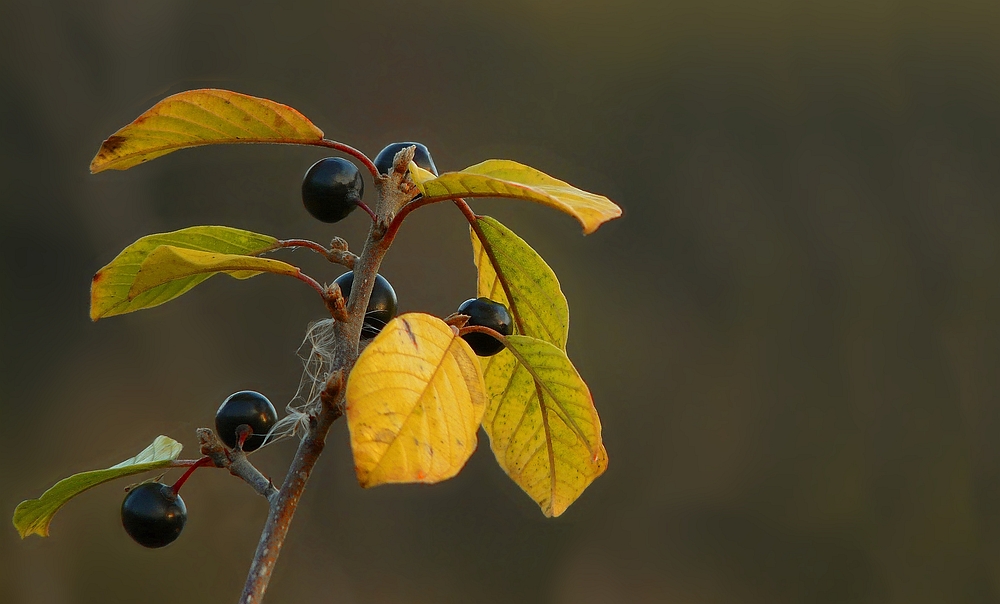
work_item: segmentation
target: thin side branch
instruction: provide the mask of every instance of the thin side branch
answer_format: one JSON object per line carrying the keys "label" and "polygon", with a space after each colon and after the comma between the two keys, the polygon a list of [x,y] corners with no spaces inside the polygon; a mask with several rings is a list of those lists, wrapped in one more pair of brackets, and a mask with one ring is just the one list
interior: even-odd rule
{"label": "thin side branch", "polygon": [[259,494],[272,503],[278,492],[272,482],[250,463],[245,454],[241,449],[234,450],[226,448],[213,431],[206,428],[200,428],[196,431],[201,448],[202,454],[211,458],[216,467],[225,468],[232,474],[242,479]]}
{"label": "thin side branch", "polygon": [[315,145],[334,149],[350,155],[360,161],[369,171],[376,180],[380,177],[378,170],[371,159],[367,155],[355,148],[345,144],[335,141],[324,139]]}
{"label": "thin side branch", "polygon": [[378,220],[377,216],[374,212],[368,205],[363,202],[359,201],[357,204],[357,206],[367,213],[374,223]]}
{"label": "thin side branch", "polygon": [[470,225],[478,220],[479,216],[475,214],[464,198],[459,197],[452,200],[455,204],[462,212],[463,214],[470,223]]}
{"label": "thin side branch", "polygon": [[277,247],[293,249],[302,248],[309,249],[324,256],[328,260],[333,263],[342,265],[349,269],[353,269],[357,256],[347,250],[346,246],[341,249],[331,247],[329,249],[316,242],[302,239],[279,240]]}
{"label": "thin side branch", "polygon": [[320,283],[308,275],[300,271],[293,276],[297,279],[307,284],[324,298],[324,301],[326,298],[326,291]]}

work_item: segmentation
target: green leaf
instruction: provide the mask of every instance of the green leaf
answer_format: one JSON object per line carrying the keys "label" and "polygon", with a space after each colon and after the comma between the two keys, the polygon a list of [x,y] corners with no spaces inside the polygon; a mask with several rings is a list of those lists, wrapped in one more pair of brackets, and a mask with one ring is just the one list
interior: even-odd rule
{"label": "green leaf", "polygon": [[168,437],[160,435],[147,447],[136,456],[106,469],[79,473],[62,480],[43,493],[40,498],[21,502],[14,511],[13,523],[22,538],[34,534],[44,537],[49,536],[49,525],[56,512],[72,498],[93,487],[111,480],[169,466],[179,455],[183,445]]}
{"label": "green leaf", "polygon": [[156,306],[183,294],[212,275],[208,273],[197,274],[167,282],[136,295],[130,295],[141,266],[147,258],[156,248],[165,245],[194,250],[227,254],[254,255],[274,249],[278,242],[276,238],[243,230],[220,226],[196,226],[172,232],[145,236],[126,248],[110,263],[96,273],[92,282],[90,315],[93,320],[122,314]]}
{"label": "green leaf", "polygon": [[480,216],[470,228],[474,261],[478,270],[477,296],[490,298],[507,306],[515,320],[515,332],[550,342],[561,349],[565,349],[569,331],[569,311],[567,302],[554,272],[537,253],[523,240],[498,221],[488,216]]}
{"label": "green leaf", "polygon": [[498,463],[539,505],[547,516],[559,516],[607,466],[607,455],[601,440],[601,426],[588,389],[565,354],[569,325],[568,305],[553,271],[529,245],[495,219],[481,215],[471,226],[474,261],[478,270],[477,294],[506,304],[514,317],[517,335],[506,338],[510,347],[491,357],[481,359],[489,401],[483,423]]}
{"label": "green leaf", "polygon": [[545,341],[525,336],[514,335],[507,338],[509,349],[500,361],[489,364],[485,371],[485,383],[490,400],[483,421],[483,427],[490,439],[491,447],[500,466],[537,503],[546,516],[559,516],[573,503],[594,479],[605,471],[608,461],[601,434],[601,424],[589,390],[563,350]]}
{"label": "green leaf", "polygon": [[323,132],[297,110],[270,100],[219,89],[203,89],[183,92],[163,99],[131,123],[119,130],[105,141],[90,165],[91,172],[96,173],[108,169],[123,170],[183,148],[213,144],[240,143],[286,143],[313,144],[323,140]]}
{"label": "green leaf", "polygon": [[514,198],[537,202],[559,210],[576,218],[582,224],[585,235],[594,232],[600,225],[621,215],[621,208],[606,197],[584,191],[533,168],[510,160],[492,159],[475,165],[458,172],[449,172],[432,179],[426,179],[418,174],[415,182],[425,197],[445,199],[468,196],[477,197],[501,197]]}
{"label": "green leaf", "polygon": [[152,289],[171,282],[201,275],[213,275],[221,272],[238,279],[245,279],[266,272],[291,276],[300,275],[299,269],[287,263],[272,259],[241,255],[201,251],[166,245],[162,245],[151,252],[143,262],[128,294],[131,299]]}

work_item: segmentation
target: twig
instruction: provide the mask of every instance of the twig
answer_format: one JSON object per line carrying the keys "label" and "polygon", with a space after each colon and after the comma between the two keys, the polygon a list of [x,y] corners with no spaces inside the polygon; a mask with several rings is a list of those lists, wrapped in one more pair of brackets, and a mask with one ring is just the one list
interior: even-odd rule
{"label": "twig", "polygon": [[470,225],[478,220],[479,216],[475,214],[464,198],[459,197],[452,200],[455,204],[463,213],[470,223]]}
{"label": "twig", "polygon": [[216,467],[225,468],[232,474],[242,479],[258,493],[271,503],[278,491],[267,477],[266,477],[250,463],[242,449],[227,449],[212,430],[205,428],[200,428],[196,431],[201,448],[202,454],[211,458]]}
{"label": "twig", "polygon": [[377,215],[373,211],[368,205],[363,202],[359,201],[356,205],[359,207],[369,215],[373,222],[376,222],[378,219]]}
{"label": "twig", "polygon": [[[301,239],[290,239],[288,240],[280,240],[276,247],[293,249],[302,248],[309,249],[322,255],[331,262],[352,269],[358,257],[346,249],[346,243],[342,248],[336,247],[327,248],[318,243],[312,241]],[[344,241],[339,238],[335,238],[334,243]]]}
{"label": "twig", "polygon": [[320,296],[326,299],[326,291],[320,283],[308,275],[299,271],[295,274],[293,276],[297,279],[305,283],[320,294]]}
{"label": "twig", "polygon": [[324,147],[331,148],[352,156],[359,160],[369,171],[372,175],[374,179],[378,180],[380,176],[378,170],[371,159],[367,157],[364,153],[357,149],[348,145],[335,141],[325,139],[314,144]]}
{"label": "twig", "polygon": [[194,472],[200,467],[214,463],[211,457],[205,456],[191,464],[188,468],[176,482],[172,486],[173,492],[178,493],[182,487]]}

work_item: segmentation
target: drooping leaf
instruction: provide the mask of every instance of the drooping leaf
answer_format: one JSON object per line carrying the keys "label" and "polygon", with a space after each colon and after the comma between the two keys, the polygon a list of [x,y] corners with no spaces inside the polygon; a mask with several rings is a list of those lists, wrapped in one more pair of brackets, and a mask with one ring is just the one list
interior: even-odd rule
{"label": "drooping leaf", "polygon": [[246,279],[265,272],[292,276],[296,276],[300,272],[298,268],[282,261],[261,257],[201,251],[166,245],[162,245],[151,252],[142,263],[128,294],[131,299],[152,289],[174,281],[201,275],[213,275],[221,272],[238,279]]}
{"label": "drooping leaf", "polygon": [[[480,216],[470,229],[474,261],[478,270],[477,294],[507,305],[514,317],[516,333],[542,339],[562,349],[566,347],[569,325],[569,311],[567,302],[554,272],[537,253],[523,240],[498,221],[488,216]],[[512,298],[508,298],[506,290],[510,291]]]}
{"label": "drooping leaf", "polygon": [[440,319],[426,314],[410,313],[399,316],[389,323],[361,354],[349,377],[346,391],[348,424],[358,480],[364,488],[382,484],[414,482],[435,483],[452,477],[460,471],[477,446],[477,432],[486,404],[482,374],[477,358],[467,343],[449,326]]}
{"label": "drooping leaf", "polygon": [[510,160],[492,159],[469,167],[459,172],[449,172],[428,180],[414,179],[418,187],[425,196],[430,198],[473,197],[507,197],[537,202],[559,210],[576,218],[582,224],[585,235],[594,232],[600,225],[621,215],[621,208],[606,197],[584,191],[533,168]]}
{"label": "drooping leaf", "polygon": [[589,390],[564,352],[548,342],[525,336],[513,335],[506,340],[514,352],[487,367],[485,381],[490,401],[483,419],[483,425],[498,463],[512,479],[536,501],[546,516],[559,516],[574,502],[593,480],[606,470],[608,459],[601,437],[601,424]]}
{"label": "drooping leaf", "polygon": [[523,338],[513,336],[507,339],[512,346],[525,348],[519,355],[506,349],[491,357],[481,359],[489,401],[483,425],[498,461],[508,474],[539,504],[546,515],[557,516],[605,469],[607,460],[600,436],[600,422],[586,386],[564,353],[568,334],[569,319],[568,306],[555,275],[544,261],[526,242],[493,218],[482,216],[471,227],[474,260],[478,270],[477,294],[506,304],[515,318],[515,329]]}
{"label": "drooping leaf", "polygon": [[91,164],[90,169],[93,174],[108,169],[123,170],[183,148],[213,144],[240,143],[290,143],[309,144],[323,140],[323,132],[295,109],[270,100],[219,89],[202,89],[182,92],[161,100],[131,123],[119,130],[104,142]]}
{"label": "drooping leaf", "polygon": [[233,228],[220,226],[195,226],[172,232],[145,236],[128,246],[111,262],[96,273],[92,281],[90,314],[92,321],[156,306],[181,295],[209,277],[212,273],[198,274],[168,282],[135,296],[129,294],[141,266],[151,252],[163,244],[182,248],[227,254],[255,255],[273,249],[279,241],[273,237]]}
{"label": "drooping leaf", "polygon": [[62,480],[46,491],[37,499],[23,501],[16,507],[12,522],[22,538],[34,534],[44,537],[49,536],[49,525],[56,512],[72,498],[93,487],[114,479],[132,475],[167,466],[178,457],[183,445],[168,437],[160,435],[147,447],[136,456],[106,469],[79,473]]}

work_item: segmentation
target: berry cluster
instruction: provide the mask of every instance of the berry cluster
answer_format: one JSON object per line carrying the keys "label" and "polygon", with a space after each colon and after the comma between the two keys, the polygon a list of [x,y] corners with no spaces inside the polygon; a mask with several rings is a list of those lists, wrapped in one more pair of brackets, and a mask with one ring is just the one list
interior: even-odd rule
{"label": "berry cluster", "polygon": [[[143,483],[130,489],[122,504],[121,511],[122,523],[127,533],[140,545],[150,548],[164,547],[178,538],[187,520],[187,508],[179,493],[180,489],[200,463],[191,467],[173,486],[157,482]],[[252,391],[241,391],[228,396],[216,412],[215,423],[217,432],[221,440],[232,449],[239,447],[246,452],[254,451],[262,445],[277,421],[276,409],[264,395]],[[239,430],[245,424],[250,430]]]}
{"label": "berry cluster", "polygon": [[[302,197],[304,205],[311,215],[322,222],[335,223],[344,219],[356,208],[363,198],[364,184],[360,171],[354,163],[343,158],[332,157],[322,159],[312,165],[306,173],[302,185]],[[438,175],[437,169],[427,147],[421,143],[409,142],[397,142],[386,146],[376,157],[373,163],[381,174],[388,174],[392,167],[395,155],[401,150],[410,146],[415,146],[414,162],[420,167]]]}
{"label": "berry cluster", "polygon": [[[180,488],[198,465],[194,465],[172,486],[157,482],[143,483],[129,490],[121,506],[122,523],[127,533],[140,545],[151,548],[164,547],[178,538],[187,520],[187,508],[179,493]],[[325,158],[312,165],[306,173],[302,185],[302,200],[308,212],[319,221],[334,223],[346,218],[363,199],[364,185],[359,169],[350,161],[340,158]],[[218,436],[228,448],[250,452],[260,449],[278,421],[275,408],[265,396],[253,391],[240,391],[228,396],[216,412],[215,425]],[[374,338],[397,313],[397,297],[392,287],[384,277],[377,275],[363,321],[362,338]],[[514,322],[506,305],[481,297],[465,301],[459,306],[458,313],[470,317],[465,325],[489,328],[503,336],[512,335]],[[392,167],[394,157],[403,147],[416,146],[414,160],[417,165],[437,175],[437,169],[426,146],[420,143],[400,142],[388,145],[378,154],[373,162],[380,173],[387,174]],[[503,342],[484,332],[469,332],[462,336],[478,356],[489,357],[504,349]],[[349,298],[354,277],[350,270],[334,280],[345,298]]]}
{"label": "berry cluster", "polygon": [[[325,158],[316,163],[307,171],[302,184],[303,203],[310,214],[319,220],[330,223],[342,220],[360,203],[365,188],[359,170],[351,161],[339,158]],[[393,288],[384,277],[378,275],[367,307],[362,330],[362,338],[374,338],[397,313],[397,299]],[[459,307],[458,312],[471,317],[466,325],[487,327],[505,336],[512,334],[513,323],[510,313],[504,305],[486,298],[469,299]],[[405,147],[415,146],[413,161],[420,167],[438,176],[437,168],[426,146],[417,142],[397,142],[388,145],[380,151],[373,162],[380,174],[388,174],[392,168],[395,155]],[[503,350],[503,343],[487,334],[473,331],[462,336],[479,356],[492,356]],[[353,272],[347,272],[335,280],[345,298],[349,297],[353,280]]]}

